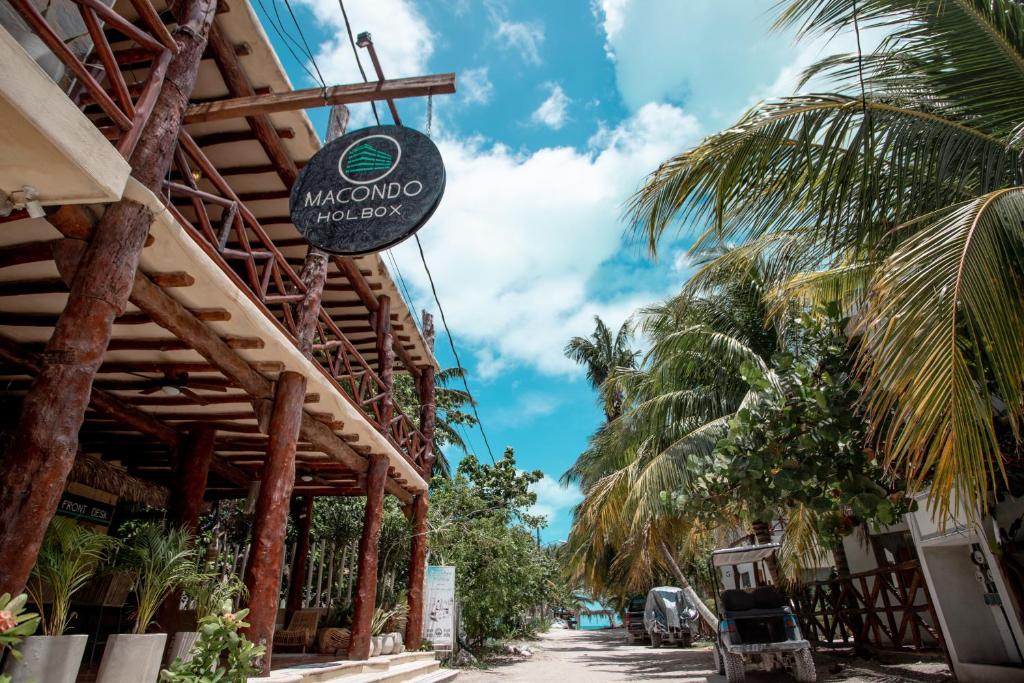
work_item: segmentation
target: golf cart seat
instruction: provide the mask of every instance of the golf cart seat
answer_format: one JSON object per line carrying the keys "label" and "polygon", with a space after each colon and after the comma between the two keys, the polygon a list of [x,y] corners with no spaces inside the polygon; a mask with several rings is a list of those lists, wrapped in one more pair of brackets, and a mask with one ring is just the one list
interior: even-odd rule
{"label": "golf cart seat", "polygon": [[720,595],[724,618],[740,619],[775,616],[780,616],[792,613],[788,598],[773,586],[763,586],[750,590],[732,589],[723,591]]}

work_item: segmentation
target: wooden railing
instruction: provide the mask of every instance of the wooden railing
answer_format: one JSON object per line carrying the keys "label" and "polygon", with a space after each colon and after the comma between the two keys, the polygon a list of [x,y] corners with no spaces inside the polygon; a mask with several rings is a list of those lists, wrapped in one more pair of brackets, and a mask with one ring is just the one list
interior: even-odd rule
{"label": "wooden railing", "polygon": [[[303,300],[306,286],[249,209],[245,205],[187,132],[182,131],[173,164],[182,182],[166,182],[165,187],[171,196],[179,198],[179,202],[169,201],[168,208],[210,257],[221,264],[239,287],[294,339],[296,334],[296,304]],[[350,403],[416,467],[423,471],[428,449],[423,435],[393,402],[393,398],[385,383],[339,328],[327,312],[321,308],[318,325],[318,342],[314,346],[314,358]],[[199,188],[199,179],[209,182],[206,190]],[[189,209],[193,212],[189,217],[182,212]]]}
{"label": "wooden railing", "polygon": [[795,597],[805,637],[816,645],[847,645],[856,640],[870,648],[882,650],[910,648],[944,650],[943,638],[919,562],[912,561],[839,578],[809,584]]}
{"label": "wooden railing", "polygon": [[[73,77],[68,83],[70,98],[88,111],[95,107],[92,120],[126,159],[130,157],[150,116],[172,56],[177,50],[177,44],[148,0],[129,0],[139,16],[139,27],[99,0],[71,0],[76,4],[85,31],[91,41],[91,49],[80,55],[71,49],[72,36],[65,36],[45,14],[54,11],[55,4],[47,3],[41,12],[34,0],[7,0],[29,27],[68,70]],[[147,73],[143,81],[129,85],[125,80],[119,64],[129,59],[138,73]]]}

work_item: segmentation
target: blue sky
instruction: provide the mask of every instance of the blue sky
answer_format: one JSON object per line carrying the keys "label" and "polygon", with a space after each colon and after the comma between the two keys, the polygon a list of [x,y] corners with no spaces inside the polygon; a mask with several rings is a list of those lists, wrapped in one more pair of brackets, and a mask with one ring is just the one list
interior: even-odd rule
{"label": "blue sky", "polygon": [[[770,32],[774,0],[449,0],[345,0],[353,31],[371,31],[386,73],[392,77],[455,71],[459,93],[435,98],[431,131],[444,157],[448,175],[446,197],[420,236],[496,457],[507,446],[514,446],[522,469],[542,469],[548,476],[537,485],[538,511],[550,516],[545,541],[565,539],[579,491],[558,487],[557,480],[582,449],[602,417],[582,373],[564,358],[561,351],[570,336],[590,334],[595,314],[616,326],[642,305],[671,295],[690,273],[685,237],[663,247],[658,262],[652,262],[624,230],[623,203],[656,164],[733,122],[744,109],[766,96],[791,94],[801,69],[822,53],[822,43],[794,44],[793,35]],[[295,0],[293,5],[318,67],[329,84],[359,81],[337,0]],[[308,59],[290,54],[285,43],[298,35],[290,23],[283,23],[285,37],[275,29],[274,0],[254,3],[296,88],[311,86]],[[406,242],[393,252],[417,308],[435,309],[414,244]],[[398,105],[405,124],[425,129],[426,102],[401,101]],[[367,105],[353,106],[351,128],[373,123]],[[442,336],[437,353],[443,365],[455,364]],[[310,112],[322,132],[327,110]],[[486,461],[479,431],[469,440]],[[839,37],[837,50],[852,49],[849,37]],[[385,104],[380,109],[382,121],[390,123]],[[284,3],[276,9],[287,20]]]}

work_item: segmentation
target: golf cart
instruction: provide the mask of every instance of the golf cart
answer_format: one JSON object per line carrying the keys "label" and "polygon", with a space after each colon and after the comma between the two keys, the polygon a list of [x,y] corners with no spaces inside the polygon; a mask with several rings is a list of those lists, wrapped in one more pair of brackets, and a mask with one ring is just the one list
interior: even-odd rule
{"label": "golf cart", "polygon": [[659,648],[663,644],[676,644],[682,647],[690,647],[692,643],[691,623],[697,615],[696,610],[689,604],[680,588],[667,586],[651,588],[646,599],[643,617],[644,626],[654,648]]}
{"label": "golf cart", "polygon": [[[768,572],[760,571],[762,562],[775,554],[778,544],[765,544],[721,549],[714,551],[711,557],[711,572],[716,581],[715,601],[719,619],[717,641],[713,649],[717,671],[726,676],[728,683],[743,683],[746,670],[778,671],[788,669],[799,683],[811,683],[817,680],[810,645],[804,638],[788,598],[775,586],[764,583],[762,579]],[[740,588],[739,567],[752,564],[755,586]]]}

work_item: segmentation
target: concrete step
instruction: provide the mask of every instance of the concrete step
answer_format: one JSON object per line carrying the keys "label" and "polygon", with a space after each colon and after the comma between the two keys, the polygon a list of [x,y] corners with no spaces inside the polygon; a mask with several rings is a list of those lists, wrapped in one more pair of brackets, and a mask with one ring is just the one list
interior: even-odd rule
{"label": "concrete step", "polygon": [[440,669],[411,680],[409,683],[446,683],[455,679],[458,675],[460,671],[453,669]]}
{"label": "concrete step", "polygon": [[440,664],[436,660],[412,659],[414,660],[391,665],[386,671],[375,671],[358,674],[343,675],[327,680],[338,683],[405,683],[416,680],[420,677],[438,671]]}

